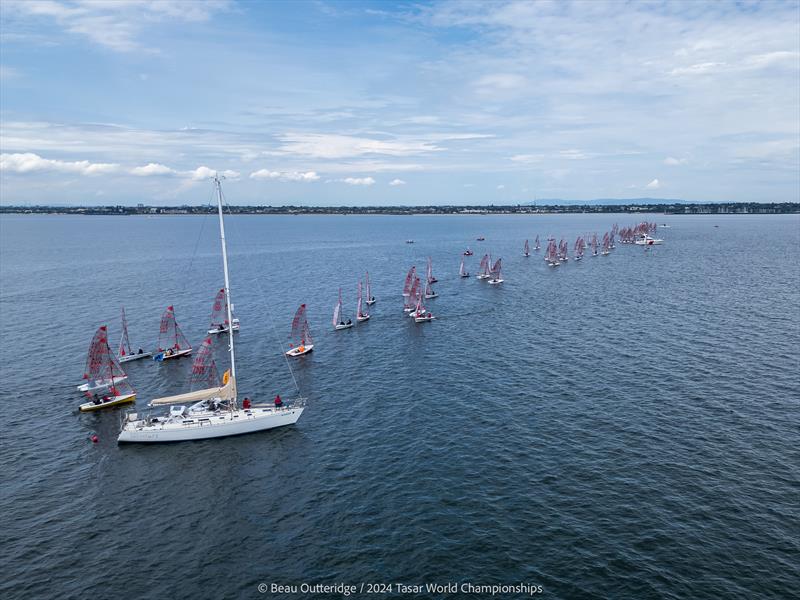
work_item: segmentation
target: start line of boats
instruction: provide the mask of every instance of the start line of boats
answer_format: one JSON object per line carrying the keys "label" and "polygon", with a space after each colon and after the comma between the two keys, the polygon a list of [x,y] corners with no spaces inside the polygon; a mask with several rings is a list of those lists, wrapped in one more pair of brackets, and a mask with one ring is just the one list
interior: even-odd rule
{"label": "start line of boats", "polygon": [[[167,414],[142,414],[131,412],[125,415],[118,442],[164,442],[221,437],[263,430],[295,423],[304,411],[305,399],[299,396],[286,404],[277,395],[273,403],[253,404],[248,397],[239,403],[238,398],[233,334],[241,328],[239,320],[233,317],[222,206],[221,181],[215,177],[223,268],[225,285],[215,295],[208,335],[194,359],[188,384],[190,391],[172,396],[150,400],[148,408],[170,406]],[[127,317],[123,307],[121,317],[122,329],[118,352],[112,353],[105,324],[98,328],[91,342],[82,384],[77,387],[88,399],[78,407],[83,413],[136,402],[136,395],[121,364],[146,358],[160,362],[191,355],[194,350],[177,322],[173,306],[168,306],[161,318],[157,348],[153,351],[134,350],[129,340]],[[592,256],[606,255],[614,248],[617,235],[621,243],[649,246],[664,243],[650,235],[656,231],[655,223],[642,223],[634,227],[619,229],[617,225],[603,235],[601,245],[596,234],[578,237],[573,247],[573,260],[578,261],[584,257],[588,238]],[[433,275],[432,260],[428,257],[423,281],[414,265],[407,272],[403,287],[403,311],[416,323],[430,322],[436,318],[424,303],[439,296],[432,286],[439,280]],[[314,350],[314,345],[306,313],[306,305],[302,304],[297,310],[292,321],[288,357],[300,357]],[[370,320],[369,307],[376,303],[367,271],[364,284],[359,280],[357,290],[356,324]],[[503,284],[502,259],[493,260],[488,252],[482,257],[475,277],[492,285]],[[220,377],[213,356],[213,336],[227,334],[230,367]],[[553,268],[569,260],[567,243],[563,238],[557,245],[554,237],[549,236],[544,258]],[[354,327],[352,319],[345,316],[340,288],[332,320],[334,331]],[[465,268],[464,257],[474,255],[468,247],[462,254],[459,270],[460,279],[472,276]],[[525,239],[522,256],[531,256],[529,241]],[[533,251],[539,251],[541,247],[538,234],[534,241]]]}

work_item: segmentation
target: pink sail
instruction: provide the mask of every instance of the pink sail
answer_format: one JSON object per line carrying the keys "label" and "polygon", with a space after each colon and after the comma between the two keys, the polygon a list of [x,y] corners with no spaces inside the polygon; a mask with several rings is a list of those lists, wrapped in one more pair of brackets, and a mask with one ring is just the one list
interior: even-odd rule
{"label": "pink sail", "polygon": [[409,296],[414,279],[416,275],[416,267],[412,266],[408,272],[405,279],[403,291],[403,296]]}
{"label": "pink sail", "polygon": [[360,280],[358,284],[357,301],[357,318],[363,318],[369,316],[367,312],[365,312],[363,308],[364,306],[362,295],[362,285]]}
{"label": "pink sail", "polygon": [[304,345],[313,343],[306,315],[306,305],[302,303],[297,310],[293,319],[290,337],[291,340],[298,345]]}
{"label": "pink sail", "polygon": [[485,254],[482,258],[479,267],[479,274],[484,275],[488,274],[489,268],[489,263],[490,259],[488,254]]}
{"label": "pink sail", "polygon": [[205,389],[219,386],[219,376],[213,354],[212,340],[209,336],[203,343],[193,362],[189,381],[190,389]]}
{"label": "pink sail", "polygon": [[122,331],[119,348],[118,356],[123,357],[132,354],[132,352],[129,340],[127,323],[126,314],[123,306],[121,310]]}
{"label": "pink sail", "polygon": [[490,272],[490,276],[494,279],[499,279],[501,274],[501,258],[498,258],[492,267]]}
{"label": "pink sail", "polygon": [[[96,332],[90,345],[85,371],[83,377],[91,384],[95,382],[101,382],[107,384],[111,394],[115,396],[125,394],[132,393],[132,388],[124,380],[127,376],[109,347],[107,326],[100,326]],[[91,398],[91,393],[87,391],[87,396]]]}
{"label": "pink sail", "polygon": [[227,327],[228,323],[227,314],[227,305],[224,288],[218,291],[213,304],[211,316],[211,328],[222,328],[222,326]]}
{"label": "pink sail", "polygon": [[406,298],[404,305],[404,308],[413,308],[418,296],[420,295],[420,279],[417,277],[415,277],[410,290],[409,294]]}
{"label": "pink sail", "polygon": [[159,335],[159,344],[158,351],[162,352],[168,349],[181,350],[191,349],[191,346],[181,330],[176,320],[174,312],[174,308],[171,304],[166,310],[162,316]]}

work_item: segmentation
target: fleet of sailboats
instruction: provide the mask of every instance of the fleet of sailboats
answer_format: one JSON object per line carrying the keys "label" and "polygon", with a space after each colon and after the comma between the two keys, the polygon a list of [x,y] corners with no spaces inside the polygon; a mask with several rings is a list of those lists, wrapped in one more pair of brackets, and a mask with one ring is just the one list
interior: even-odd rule
{"label": "fleet of sailboats", "polygon": [[[127,415],[118,438],[118,442],[154,443],[215,438],[254,432],[295,423],[302,414],[306,402],[301,398],[284,405],[278,397],[273,404],[252,404],[248,397],[239,405],[238,399],[236,366],[232,328],[227,329],[230,366],[219,384],[203,389],[152,400],[150,406],[169,406],[169,413],[158,416],[141,416],[134,412]],[[222,192],[220,179],[215,177],[224,280],[224,287],[227,300],[227,320],[232,323],[230,286],[222,204]],[[210,353],[200,351],[192,368],[206,364]],[[206,340],[210,347],[210,339]]]}
{"label": "fleet of sailboats", "polygon": [[[225,286],[216,293],[207,337],[195,356],[188,384],[190,391],[172,396],[150,400],[148,408],[169,407],[167,413],[159,415],[128,413],[118,437],[119,442],[157,442],[220,437],[262,430],[295,423],[304,410],[305,400],[300,398],[286,406],[277,397],[274,404],[254,404],[247,398],[240,404],[238,398],[233,333],[239,329],[239,320],[233,317],[222,204],[221,181],[214,177],[216,191]],[[121,334],[118,352],[114,354],[109,347],[107,327],[101,326],[96,332],[89,349],[83,382],[77,389],[86,394],[88,401],[78,407],[84,412],[136,402],[136,395],[120,363],[153,356],[154,360],[161,361],[192,354],[192,347],[176,320],[174,306],[169,305],[162,315],[157,352],[135,351],[131,346],[125,309],[121,310]],[[403,287],[404,310],[418,324],[436,319],[424,302],[439,296],[431,285],[437,281],[432,270],[432,259],[428,256],[425,277],[421,280],[414,265],[407,271]],[[618,234],[621,242],[648,246],[664,242],[650,237],[656,229],[655,224],[643,223],[634,227],[619,229],[617,224],[598,241],[598,234],[592,234],[589,243],[593,256],[610,254]],[[298,357],[313,351],[314,344],[309,327],[305,304],[300,304],[292,321],[288,357]],[[365,272],[364,284],[358,280],[355,322],[363,322],[372,318],[368,308],[376,302],[371,287],[369,272]],[[503,283],[502,258],[493,261],[487,252],[481,259],[476,276],[494,286]],[[549,236],[544,258],[549,266],[555,267],[569,260],[567,240]],[[230,366],[220,379],[214,359],[212,335],[227,333]],[[344,312],[341,287],[332,322],[335,330],[347,329],[356,325]],[[574,261],[583,260],[589,235],[576,237],[573,248]],[[459,278],[470,277],[464,258],[473,254],[469,247],[461,256]],[[523,246],[523,256],[530,257],[531,249],[527,238]],[[534,241],[534,251],[541,248],[538,234]]]}

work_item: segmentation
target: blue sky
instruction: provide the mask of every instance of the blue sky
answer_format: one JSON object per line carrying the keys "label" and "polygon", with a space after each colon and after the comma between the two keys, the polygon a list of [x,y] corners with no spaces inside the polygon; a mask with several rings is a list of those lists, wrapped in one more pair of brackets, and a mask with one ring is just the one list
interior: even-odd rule
{"label": "blue sky", "polygon": [[502,204],[549,198],[571,199],[657,197],[712,201],[797,201],[800,196],[800,3],[794,2],[381,2],[284,2],[96,0],[3,1],[0,5],[0,203],[197,204],[210,200],[209,174],[224,171],[228,200],[236,204]]}

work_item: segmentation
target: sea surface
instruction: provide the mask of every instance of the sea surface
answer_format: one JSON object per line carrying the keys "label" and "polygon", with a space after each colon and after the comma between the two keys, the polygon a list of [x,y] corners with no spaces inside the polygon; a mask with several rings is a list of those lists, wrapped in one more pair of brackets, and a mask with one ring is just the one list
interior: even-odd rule
{"label": "sea surface", "polygon": [[[642,217],[619,215],[445,216],[235,216],[227,219],[233,304],[243,326],[236,339],[240,394],[260,401],[297,396],[293,376],[309,406],[296,426],[235,438],[165,445],[116,445],[123,409],[80,415],[76,391],[94,329],[106,323],[116,345],[124,304],[133,345],[153,349],[162,310],[173,303],[178,321],[195,348],[203,341],[215,292],[223,285],[217,223],[214,216],[0,216],[0,378],[2,415],[0,598],[220,598],[301,597],[258,593],[258,583],[542,585],[545,598],[790,598],[800,591],[800,218],[796,216],[646,216],[671,227],[657,230],[666,243],[650,250],[619,244],[612,254],[548,269],[539,252],[522,257],[524,239],[576,236],[636,224]],[[161,364],[149,360],[125,364],[142,411],[149,398],[185,391],[190,358]],[[401,285],[411,264],[422,270],[430,255],[440,297],[428,303],[437,320],[417,325],[402,314]],[[358,280],[368,269],[377,301],[370,322],[335,333],[330,319],[339,287],[352,317]],[[284,356],[294,309],[306,302],[316,350],[288,367]],[[461,252],[469,245],[476,252],[466,263],[473,272],[484,251],[503,258],[502,286],[457,277]],[[460,597],[465,594],[402,594],[391,592],[350,597]],[[227,367],[224,340],[218,340],[217,364]]]}

